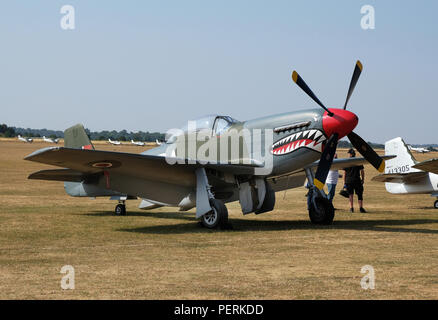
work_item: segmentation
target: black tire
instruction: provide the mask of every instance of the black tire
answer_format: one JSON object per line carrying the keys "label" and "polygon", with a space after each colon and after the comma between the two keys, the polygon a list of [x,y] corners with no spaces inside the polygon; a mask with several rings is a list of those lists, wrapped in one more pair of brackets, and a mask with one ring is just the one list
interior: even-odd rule
{"label": "black tire", "polygon": [[124,216],[126,215],[126,206],[122,204],[118,204],[117,206],[116,204],[115,211],[115,215],[119,215]]}
{"label": "black tire", "polygon": [[264,201],[262,205],[259,210],[255,211],[255,214],[260,214],[266,212],[272,211],[274,208],[276,199],[275,198],[275,192],[267,182],[265,182],[266,186],[266,193]]}
{"label": "black tire", "polygon": [[215,199],[210,199],[210,203],[213,209],[213,210],[205,214],[201,218],[201,224],[205,227],[211,229],[218,228],[226,228],[228,225],[228,211],[225,205],[222,201]]}
{"label": "black tire", "polygon": [[331,202],[327,199],[322,197],[316,197],[315,201],[317,208],[314,208],[313,202],[311,202],[311,205],[309,209],[309,216],[312,223],[317,224],[324,225],[328,225],[332,223],[334,218],[335,211],[333,206]]}
{"label": "black tire", "polygon": [[438,209],[438,201],[437,199],[434,203],[434,208],[437,209]]}

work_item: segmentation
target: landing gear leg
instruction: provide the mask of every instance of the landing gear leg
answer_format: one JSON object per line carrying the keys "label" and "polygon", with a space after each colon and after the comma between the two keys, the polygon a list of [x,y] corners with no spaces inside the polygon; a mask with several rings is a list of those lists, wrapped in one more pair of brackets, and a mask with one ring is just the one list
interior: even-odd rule
{"label": "landing gear leg", "polygon": [[334,218],[334,208],[331,202],[328,200],[326,195],[323,190],[319,190],[313,183],[314,177],[313,171],[309,168],[305,169],[308,182],[309,186],[308,201],[307,200],[308,205],[309,217],[312,223],[317,224],[327,225],[332,223]]}
{"label": "landing gear leg", "polygon": [[228,212],[226,207],[222,201],[215,199],[210,187],[206,173],[204,168],[198,168],[196,171],[197,184],[196,199],[196,217],[200,218],[202,226],[211,229],[218,228],[230,228],[228,221]]}
{"label": "landing gear leg", "polygon": [[119,202],[116,206],[115,209],[115,213],[116,215],[120,215],[125,216],[126,214],[126,209],[125,200],[119,200]]}

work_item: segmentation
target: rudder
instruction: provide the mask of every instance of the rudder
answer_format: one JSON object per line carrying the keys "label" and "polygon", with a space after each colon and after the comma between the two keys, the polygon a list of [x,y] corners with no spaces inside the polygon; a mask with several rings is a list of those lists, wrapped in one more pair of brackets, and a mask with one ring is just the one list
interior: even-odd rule
{"label": "rudder", "polygon": [[402,169],[402,172],[413,171],[413,169],[409,170],[411,166],[417,163],[417,161],[411,153],[408,147],[404,141],[401,137],[398,137],[393,139],[386,142],[385,145],[385,155],[395,155],[396,157],[392,159],[386,161],[385,173],[395,173]]}
{"label": "rudder", "polygon": [[89,138],[82,124],[78,124],[69,128],[64,131],[64,145],[66,148],[83,149],[94,150],[94,147]]}

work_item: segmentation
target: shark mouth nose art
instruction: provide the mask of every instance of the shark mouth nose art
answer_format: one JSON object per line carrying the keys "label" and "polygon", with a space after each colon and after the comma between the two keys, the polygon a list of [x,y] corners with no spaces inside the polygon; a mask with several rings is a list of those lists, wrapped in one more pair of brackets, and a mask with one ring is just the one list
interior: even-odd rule
{"label": "shark mouth nose art", "polygon": [[273,145],[271,153],[274,155],[284,155],[292,152],[301,148],[307,148],[318,152],[322,152],[322,144],[326,139],[325,135],[319,130],[313,129],[311,130],[307,130],[292,134],[278,141]]}

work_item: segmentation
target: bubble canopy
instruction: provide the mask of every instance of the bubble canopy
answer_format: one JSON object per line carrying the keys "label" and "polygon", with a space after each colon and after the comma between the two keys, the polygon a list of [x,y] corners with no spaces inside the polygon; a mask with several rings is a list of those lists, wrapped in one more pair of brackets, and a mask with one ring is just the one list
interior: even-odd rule
{"label": "bubble canopy", "polygon": [[[218,115],[216,114],[207,115],[193,120],[188,121],[185,125],[180,128],[184,133],[197,132],[203,130],[211,130],[215,135],[219,134],[225,130],[230,126],[235,123],[239,122],[239,121],[229,116]],[[174,132],[174,134],[166,135],[166,142],[169,143],[173,142],[171,138],[175,136]]]}

